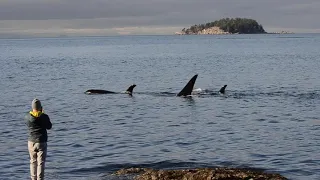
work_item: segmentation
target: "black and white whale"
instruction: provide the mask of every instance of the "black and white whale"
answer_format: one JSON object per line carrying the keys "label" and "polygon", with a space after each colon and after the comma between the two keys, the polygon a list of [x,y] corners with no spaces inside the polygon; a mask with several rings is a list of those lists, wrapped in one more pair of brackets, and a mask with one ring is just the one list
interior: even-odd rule
{"label": "black and white whale", "polygon": [[191,95],[194,87],[194,85],[198,76],[198,74],[197,74],[193,76],[185,86],[177,95],[178,96],[187,96]]}
{"label": "black and white whale", "polygon": [[218,94],[222,95],[226,95],[226,89],[227,85],[225,85],[221,87],[219,91],[208,89],[203,89],[199,88],[193,89],[192,94],[193,95],[204,96],[208,95],[213,96],[220,95]]}
{"label": "black and white whale", "polygon": [[[125,91],[121,92],[116,92],[107,90],[95,89],[90,89],[86,91],[85,90],[85,94],[119,94],[127,94],[132,95],[133,91],[133,90],[136,86],[137,85],[133,84]],[[192,95],[192,90],[193,92],[194,85],[198,76],[198,74],[197,74],[193,76],[181,91],[177,94],[174,95],[179,96],[187,96]],[[148,93],[144,93],[138,92],[138,94],[150,94]],[[165,94],[169,95],[172,93],[162,93]]]}
{"label": "black and white whale", "polygon": [[[203,90],[200,88],[194,89],[194,85],[198,76],[198,73],[191,78],[187,84],[177,95],[178,96],[182,96],[199,95],[215,95],[218,93],[208,90]],[[224,86],[220,88],[219,93],[221,94],[225,94],[225,90],[227,86],[228,85],[224,85]]]}
{"label": "black and white whale", "polygon": [[[152,93],[144,92],[137,92],[137,94],[141,94],[160,95],[166,95],[172,96],[170,95],[175,95],[179,97],[185,97],[193,95],[216,95],[217,93],[218,92],[213,92],[209,90],[201,90],[200,88],[196,89],[194,89],[194,86],[198,76],[198,74],[197,74],[193,76],[179,93],[175,94],[176,93],[166,92],[157,93],[153,92]],[[133,91],[133,90],[136,86],[137,85],[133,84],[125,91],[121,92],[117,92],[105,90],[97,89],[90,89],[85,92],[87,94],[127,94],[132,95]],[[226,89],[227,85],[224,85],[219,91],[220,94],[224,94]]]}
{"label": "black and white whale", "polygon": [[90,89],[85,92],[87,94],[127,94],[132,95],[133,89],[137,86],[134,84],[130,86],[129,87],[126,91],[121,92],[117,92],[105,90],[97,89]]}

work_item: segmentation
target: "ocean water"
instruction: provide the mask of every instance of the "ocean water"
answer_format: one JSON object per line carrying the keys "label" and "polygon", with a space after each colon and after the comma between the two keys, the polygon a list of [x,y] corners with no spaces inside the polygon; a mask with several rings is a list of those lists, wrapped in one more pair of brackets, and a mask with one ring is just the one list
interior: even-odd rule
{"label": "ocean water", "polygon": [[[54,128],[48,131],[49,138],[46,168],[46,179],[93,179],[97,180],[116,179],[111,173],[123,167],[145,167],[165,169],[203,167],[248,167],[278,173],[290,179],[303,180],[320,180],[320,34],[290,34],[284,35],[267,34],[261,35],[177,36],[129,36],[107,37],[44,38],[22,39],[0,39],[0,98],[0,180],[29,179],[29,157],[27,147],[27,129],[23,117],[30,111],[32,98],[41,99],[45,112],[50,116]],[[175,96],[195,73],[199,75],[194,87],[210,93],[184,98]],[[133,83],[137,85],[132,97],[124,94],[87,95],[83,93],[88,89],[101,89],[121,92]],[[228,85],[225,95],[218,95],[218,91],[224,84]]]}

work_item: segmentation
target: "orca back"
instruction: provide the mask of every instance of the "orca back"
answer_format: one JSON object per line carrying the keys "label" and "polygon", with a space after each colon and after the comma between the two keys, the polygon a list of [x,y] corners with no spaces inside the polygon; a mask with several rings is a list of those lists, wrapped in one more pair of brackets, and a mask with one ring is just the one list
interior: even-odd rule
{"label": "orca back", "polygon": [[116,92],[114,92],[105,90],[95,89],[90,89],[88,90],[84,93],[89,94],[112,94]]}

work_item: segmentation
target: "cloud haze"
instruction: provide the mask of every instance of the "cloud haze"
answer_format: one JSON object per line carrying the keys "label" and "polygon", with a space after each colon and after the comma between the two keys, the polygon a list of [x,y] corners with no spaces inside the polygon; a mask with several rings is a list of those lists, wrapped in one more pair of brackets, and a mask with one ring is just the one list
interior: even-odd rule
{"label": "cloud haze", "polygon": [[255,19],[264,26],[267,31],[288,30],[296,32],[320,32],[320,0],[209,0],[89,0],[2,0],[0,3],[0,35],[10,35],[14,34],[27,35],[41,35],[45,36],[58,35],[104,35],[127,34],[172,34],[176,31],[180,30],[184,27],[190,27],[191,25],[209,22],[226,17],[243,17]]}

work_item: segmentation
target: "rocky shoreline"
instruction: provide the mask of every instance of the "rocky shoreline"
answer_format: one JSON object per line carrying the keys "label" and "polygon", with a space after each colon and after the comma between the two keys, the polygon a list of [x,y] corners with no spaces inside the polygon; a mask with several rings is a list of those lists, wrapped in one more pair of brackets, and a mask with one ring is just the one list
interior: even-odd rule
{"label": "rocky shoreline", "polygon": [[259,171],[253,170],[234,168],[203,168],[189,169],[167,170],[161,170],[145,168],[128,168],[126,169],[121,169],[115,172],[113,175],[121,177],[127,177],[128,179],[141,180],[286,180],[288,179],[278,174],[272,173],[267,173]]}
{"label": "rocky shoreline", "polygon": [[[175,32],[175,35],[218,35],[235,34],[239,34],[237,33],[230,33],[225,31],[220,28],[215,26],[216,27],[212,27],[204,29],[195,33],[190,33],[188,34],[182,31],[180,32]],[[293,32],[287,31],[279,31],[279,32],[263,33],[266,34],[294,34]]]}
{"label": "rocky shoreline", "polygon": [[211,28],[204,29],[196,33],[186,34],[187,33],[180,31],[182,32],[177,32],[174,34],[179,35],[209,35],[209,34],[213,35],[224,34],[231,34],[231,33],[224,31],[220,28],[218,27],[209,27]]}

